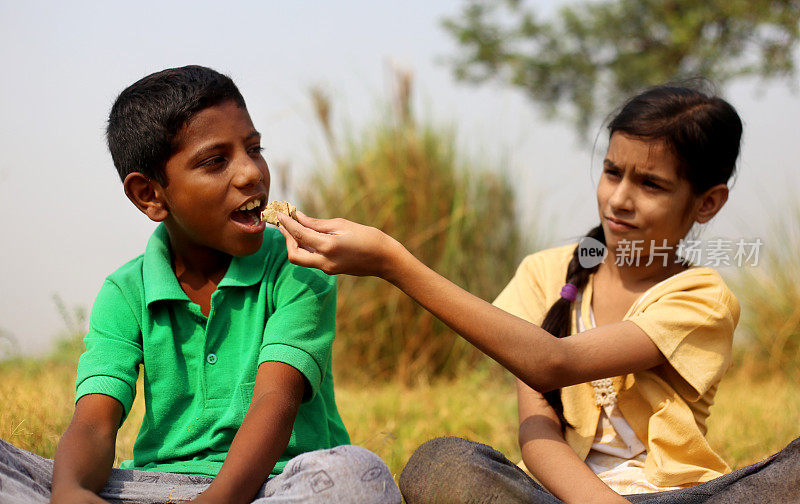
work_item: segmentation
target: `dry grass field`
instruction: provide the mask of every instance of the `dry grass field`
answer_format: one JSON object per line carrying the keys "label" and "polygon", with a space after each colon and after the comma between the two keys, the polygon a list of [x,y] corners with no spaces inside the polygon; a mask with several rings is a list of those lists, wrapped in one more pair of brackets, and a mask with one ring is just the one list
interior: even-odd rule
{"label": "dry grass field", "polygon": [[[461,436],[492,445],[515,461],[520,458],[516,442],[516,401],[510,376],[495,369],[474,372],[457,380],[442,380],[414,386],[403,385],[400,381],[380,383],[337,383],[337,402],[354,444],[362,445],[380,454],[397,477],[416,446],[431,438],[444,435]],[[723,380],[709,422],[709,441],[734,468],[756,461],[781,448],[800,434],[800,387],[795,381],[780,375],[753,380],[747,373],[733,371]],[[0,437],[16,445],[48,457],[53,457],[60,436],[70,420],[74,395],[74,363],[66,361],[27,361],[0,362]],[[131,457],[133,443],[144,412],[140,394],[129,417],[118,434],[117,463]]]}

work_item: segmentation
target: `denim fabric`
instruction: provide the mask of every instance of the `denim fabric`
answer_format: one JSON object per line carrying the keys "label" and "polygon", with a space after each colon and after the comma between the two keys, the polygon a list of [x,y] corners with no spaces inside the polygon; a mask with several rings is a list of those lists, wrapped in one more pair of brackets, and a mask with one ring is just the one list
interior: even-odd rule
{"label": "denim fabric", "polygon": [[[553,496],[500,453],[489,446],[454,437],[445,437],[431,440],[419,447],[412,456],[400,476],[400,488],[407,504],[482,504],[499,503],[562,504],[562,501]],[[631,503],[652,504],[800,504],[800,437],[781,451],[763,461],[743,468],[703,484],[679,490],[638,495],[625,496]]]}
{"label": "denim fabric", "polygon": [[[282,474],[269,478],[255,497],[252,504],[317,503],[355,503],[400,504],[401,498],[388,467],[378,456],[363,448],[347,445],[331,449],[308,452],[291,459]],[[99,495],[112,504],[144,504],[187,501],[195,497],[209,486],[212,479],[193,475],[121,469],[113,469],[106,485]],[[45,504],[49,502],[52,477],[53,461],[18,448],[0,439],[0,504]]]}

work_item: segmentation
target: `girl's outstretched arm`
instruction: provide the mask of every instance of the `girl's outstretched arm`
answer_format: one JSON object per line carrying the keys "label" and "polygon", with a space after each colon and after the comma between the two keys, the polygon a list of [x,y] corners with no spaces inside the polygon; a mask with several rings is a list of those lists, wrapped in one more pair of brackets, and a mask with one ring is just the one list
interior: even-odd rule
{"label": "girl's outstretched arm", "polygon": [[398,287],[476,347],[494,359],[533,389],[542,392],[573,384],[650,368],[664,362],[664,358],[655,345],[641,329],[631,322],[611,324],[570,337],[558,339],[539,327],[504,311],[462,289],[424,265],[397,241],[379,230],[342,219],[323,220],[310,218],[299,212],[297,222],[282,213],[279,217],[280,229],[286,239],[289,261],[299,265],[318,268],[329,274],[344,274],[381,277]]}

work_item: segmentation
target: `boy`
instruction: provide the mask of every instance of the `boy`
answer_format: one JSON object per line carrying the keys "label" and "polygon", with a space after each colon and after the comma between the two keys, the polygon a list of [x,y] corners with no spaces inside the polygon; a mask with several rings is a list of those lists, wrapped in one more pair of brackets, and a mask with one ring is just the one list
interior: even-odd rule
{"label": "boy", "polygon": [[[57,449],[52,476],[52,503],[153,502],[241,503],[256,502],[400,502],[400,495],[384,462],[366,450],[351,445],[335,405],[331,372],[331,348],[335,319],[335,278],[288,263],[282,235],[260,222],[259,214],[268,201],[269,171],[261,152],[260,136],[253,126],[241,95],[231,79],[205,67],[191,66],[154,73],[122,91],[111,110],[107,131],[108,145],[129,200],[150,219],[160,223],[143,253],[108,277],[96,299],[77,374],[76,412]],[[52,462],[4,443],[0,444],[0,502],[47,502]],[[143,367],[146,411],[131,460],[112,470],[117,429],[130,411],[140,363]]]}

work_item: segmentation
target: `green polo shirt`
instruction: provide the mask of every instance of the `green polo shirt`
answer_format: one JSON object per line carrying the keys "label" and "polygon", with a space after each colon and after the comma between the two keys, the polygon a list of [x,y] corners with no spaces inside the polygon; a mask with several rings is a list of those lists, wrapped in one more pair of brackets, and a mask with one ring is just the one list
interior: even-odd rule
{"label": "green polo shirt", "polygon": [[267,228],[261,250],[250,256],[232,259],[228,271],[213,294],[208,318],[183,292],[172,269],[168,233],[161,224],[149,240],[144,254],[122,266],[105,280],[92,309],[89,331],[85,338],[86,350],[78,362],[76,401],[84,395],[96,393],[112,396],[122,404],[126,418],[134,398],[139,365],[143,364],[143,386],[146,411],[133,451],[133,460],[124,461],[120,467],[215,477],[220,469],[236,433],[250,405],[258,366],[265,361],[281,361],[298,369],[307,379],[311,391],[301,404],[288,445],[271,474],[279,474],[291,457],[313,450],[349,444],[349,438],[336,407],[331,374],[331,347],[334,335],[336,302],[335,277],[288,263],[283,236],[276,230]]}

